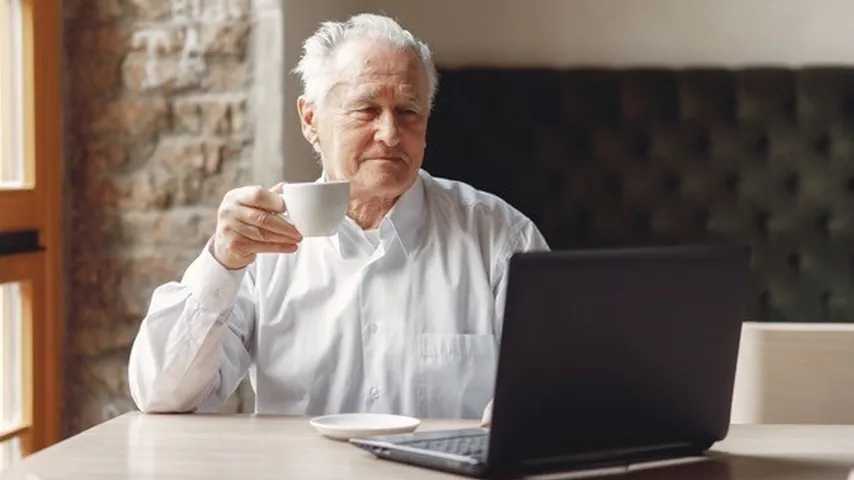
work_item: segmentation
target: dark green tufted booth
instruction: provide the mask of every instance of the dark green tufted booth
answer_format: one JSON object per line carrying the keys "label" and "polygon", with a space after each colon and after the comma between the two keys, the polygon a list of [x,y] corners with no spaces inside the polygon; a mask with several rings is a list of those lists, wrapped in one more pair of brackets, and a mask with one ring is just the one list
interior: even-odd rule
{"label": "dark green tufted booth", "polygon": [[762,68],[739,70],[695,69],[590,70],[472,69],[441,71],[440,87],[429,131],[425,167],[434,175],[460,179],[504,198],[535,220],[554,249],[724,241],[742,242],[751,246],[756,298],[751,321],[854,322],[854,68],[776,69]]}

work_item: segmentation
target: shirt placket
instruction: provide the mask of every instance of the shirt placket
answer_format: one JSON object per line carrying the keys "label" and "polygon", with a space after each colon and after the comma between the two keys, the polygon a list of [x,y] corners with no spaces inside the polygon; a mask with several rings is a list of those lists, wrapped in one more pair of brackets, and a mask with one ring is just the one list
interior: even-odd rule
{"label": "shirt placket", "polygon": [[381,299],[375,297],[372,282],[376,282],[380,273],[382,261],[386,254],[386,240],[388,231],[385,222],[380,232],[380,243],[370,256],[362,270],[359,285],[359,319],[361,327],[365,369],[364,390],[364,402],[367,407],[366,411],[380,412],[388,410],[388,398],[383,372],[383,355],[385,349],[379,331],[381,327],[380,323],[378,303],[381,308]]}

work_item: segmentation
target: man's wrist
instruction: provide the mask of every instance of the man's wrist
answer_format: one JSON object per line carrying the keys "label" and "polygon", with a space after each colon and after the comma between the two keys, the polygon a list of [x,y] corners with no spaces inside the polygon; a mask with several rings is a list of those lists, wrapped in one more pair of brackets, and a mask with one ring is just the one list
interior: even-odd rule
{"label": "man's wrist", "polygon": [[238,290],[246,271],[246,268],[236,269],[230,269],[223,265],[213,254],[211,239],[202,251],[201,255],[192,263],[185,273],[182,282],[190,287],[194,298],[208,309],[218,311],[226,309],[233,305]]}
{"label": "man's wrist", "polygon": [[227,264],[217,255],[216,250],[215,243],[215,239],[212,237],[208,243],[207,249],[210,254],[221,266],[227,270],[232,271],[238,271],[244,269],[248,264],[240,266],[235,267]]}

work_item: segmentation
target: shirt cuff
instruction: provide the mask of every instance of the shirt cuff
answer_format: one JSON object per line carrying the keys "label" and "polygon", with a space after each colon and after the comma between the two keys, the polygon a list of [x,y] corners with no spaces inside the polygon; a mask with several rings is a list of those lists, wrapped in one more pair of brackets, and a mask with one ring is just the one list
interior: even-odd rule
{"label": "shirt cuff", "polygon": [[202,252],[187,269],[181,282],[190,287],[192,295],[203,309],[219,313],[225,311],[233,306],[246,269],[232,270],[227,269],[212,255],[208,244],[204,248]]}

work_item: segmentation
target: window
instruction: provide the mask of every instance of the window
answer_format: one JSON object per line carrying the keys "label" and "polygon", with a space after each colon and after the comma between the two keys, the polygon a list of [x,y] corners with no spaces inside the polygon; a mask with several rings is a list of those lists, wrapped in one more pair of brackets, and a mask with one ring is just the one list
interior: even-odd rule
{"label": "window", "polygon": [[[20,458],[22,453],[21,442],[22,437],[31,433],[32,425],[32,357],[33,295],[35,272],[31,269],[38,268],[37,262],[29,261],[21,261],[19,257],[6,256],[0,259],[0,341],[0,470]],[[23,279],[21,281],[4,283],[4,277]]]}
{"label": "window", "polygon": [[0,188],[13,188],[23,186],[27,176],[24,169],[21,128],[22,119],[21,90],[21,56],[20,5],[19,0],[0,0],[0,71]]}
{"label": "window", "polygon": [[8,440],[0,442],[0,472],[1,472],[21,457],[20,440],[16,437],[15,437]]}
{"label": "window", "polygon": [[0,376],[0,471],[21,457],[58,441],[60,434],[60,399],[61,385],[59,371],[62,333],[60,219],[61,142],[60,119],[60,37],[61,15],[60,0],[0,0]]}
{"label": "window", "polygon": [[0,471],[20,457],[20,446],[17,437],[12,435],[24,428],[27,423],[23,413],[24,395],[23,371],[24,367],[24,345],[21,296],[21,283],[0,284],[0,432],[5,432],[9,439],[0,443]]}

